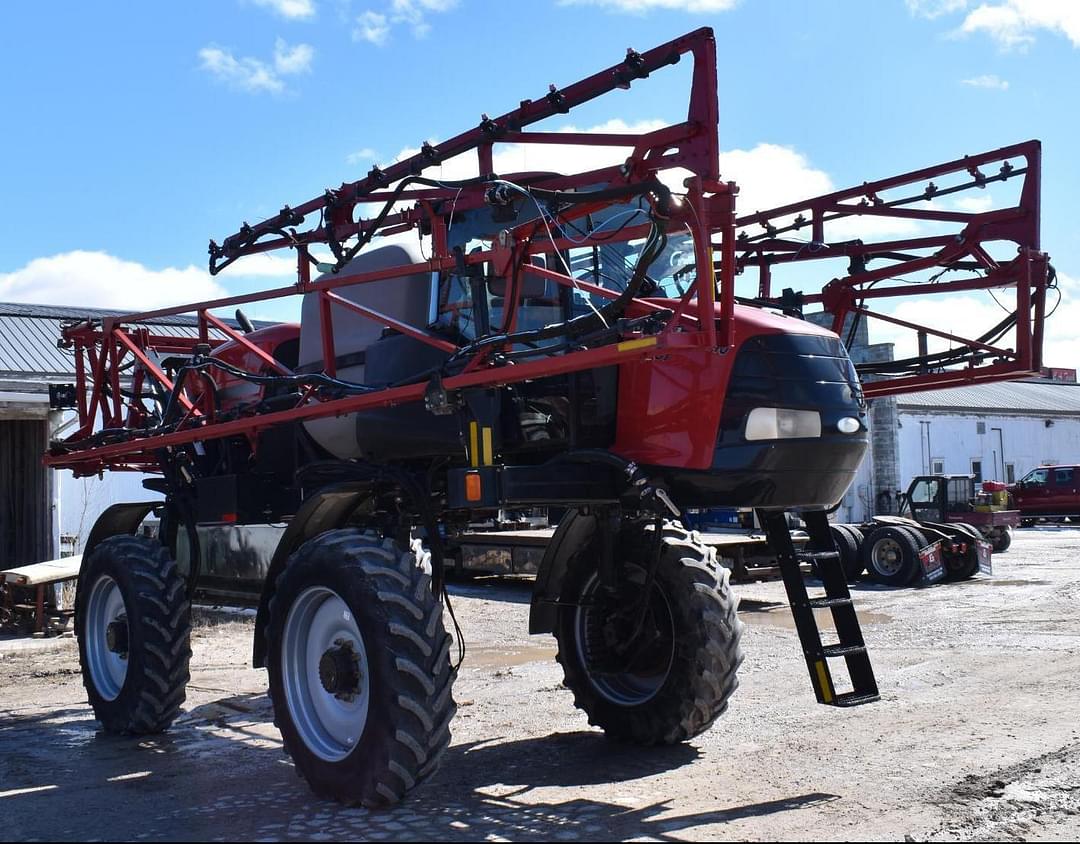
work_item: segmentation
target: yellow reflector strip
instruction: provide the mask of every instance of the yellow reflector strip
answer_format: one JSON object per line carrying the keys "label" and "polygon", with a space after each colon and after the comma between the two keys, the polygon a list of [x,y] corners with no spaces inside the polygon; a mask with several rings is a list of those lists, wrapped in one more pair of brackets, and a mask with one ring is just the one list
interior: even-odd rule
{"label": "yellow reflector strip", "polygon": [[650,337],[621,342],[617,346],[618,352],[625,352],[656,345],[657,341],[657,337]]}
{"label": "yellow reflector strip", "polygon": [[483,427],[483,466],[491,466],[493,462],[492,427]]}
{"label": "yellow reflector strip", "polygon": [[470,502],[478,502],[482,500],[482,485],[480,473],[468,472],[465,477],[465,492],[466,500]]}
{"label": "yellow reflector strip", "polygon": [[824,703],[831,703],[834,696],[827,668],[824,661],[819,660],[815,664]]}
{"label": "yellow reflector strip", "polygon": [[470,424],[470,441],[469,454],[472,467],[478,467],[479,463],[478,428],[477,422],[473,421]]}

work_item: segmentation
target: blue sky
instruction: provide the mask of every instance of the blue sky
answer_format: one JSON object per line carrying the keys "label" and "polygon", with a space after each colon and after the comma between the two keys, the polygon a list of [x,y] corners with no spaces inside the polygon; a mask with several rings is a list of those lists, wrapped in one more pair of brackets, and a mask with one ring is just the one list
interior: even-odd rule
{"label": "blue sky", "polygon": [[[446,137],[544,91],[549,82],[566,84],[619,60],[628,46],[645,49],[700,26],[715,27],[719,50],[720,130],[728,177],[749,185],[746,202],[812,194],[823,185],[840,187],[1034,137],[1044,141],[1043,245],[1063,275],[1066,304],[1050,327],[1051,365],[1080,365],[1080,166],[1076,83],[1080,77],[1080,2],[1073,0],[638,0],[491,2],[477,0],[196,0],[182,3],[10,4],[0,36],[5,121],[0,137],[0,195],[8,211],[0,251],[0,299],[137,308],[286,283],[282,264],[263,259],[211,281],[204,272],[207,240],[364,173],[375,160],[385,163],[424,139]],[[630,125],[679,118],[685,108],[686,76],[678,69],[569,117],[583,129],[617,118]]]}

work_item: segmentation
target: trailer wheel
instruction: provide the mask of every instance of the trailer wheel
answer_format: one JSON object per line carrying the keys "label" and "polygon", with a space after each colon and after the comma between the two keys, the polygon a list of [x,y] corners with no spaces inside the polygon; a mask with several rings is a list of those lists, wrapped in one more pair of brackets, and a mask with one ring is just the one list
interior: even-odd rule
{"label": "trailer wheel", "polygon": [[451,693],[454,676],[449,657],[450,639],[443,625],[441,604],[431,590],[430,555],[418,545],[406,549],[389,539],[355,529],[331,530],[308,541],[295,552],[276,582],[267,629],[270,695],[285,748],[297,770],[317,795],[351,805],[380,808],[392,805],[434,772],[450,740],[449,724],[456,708]]}
{"label": "trailer wheel", "polygon": [[904,526],[900,528],[909,533],[915,541],[919,550],[923,549],[930,544],[926,536],[921,529],[910,526]]}
{"label": "trailer wheel", "polygon": [[185,580],[178,570],[177,564],[161,544],[148,538],[124,534],[104,539],[87,558],[80,576],[76,627],[83,680],[92,707],[105,732],[120,734],[150,734],[162,732],[173,723],[184,701],[189,674],[191,621]]}
{"label": "trailer wheel", "polygon": [[[622,584],[615,595],[604,590],[596,568],[581,555],[568,573],[555,632],[559,648],[557,658],[564,670],[564,683],[574,694],[575,705],[586,713],[590,724],[601,727],[613,739],[644,745],[676,744],[703,732],[725,711],[738,683],[736,674],[743,657],[740,642],[743,626],[737,615],[737,600],[729,588],[730,572],[718,564],[716,553],[680,525],[668,522],[663,529],[661,558],[650,594],[644,596],[648,564],[643,551],[637,559],[627,560]],[[643,625],[635,641],[626,647],[641,614],[626,610],[647,600]],[[636,548],[652,548],[651,528]]]}
{"label": "trailer wheel", "polygon": [[952,582],[970,579],[979,572],[978,553],[974,542],[983,538],[980,532],[974,527],[965,523],[954,523],[952,527],[962,534],[962,538],[968,540],[968,550],[962,555],[945,555],[945,574],[946,580]]}
{"label": "trailer wheel", "polygon": [[1002,553],[1008,550],[1012,543],[1013,538],[1012,529],[1009,527],[1002,527],[996,529],[992,539],[993,552],[998,553]]}
{"label": "trailer wheel", "polygon": [[918,554],[917,540],[907,531],[899,527],[883,526],[875,529],[867,535],[863,544],[863,561],[869,578],[881,584],[895,586],[907,586],[916,579],[921,569]]}
{"label": "trailer wheel", "polygon": [[864,571],[864,567],[860,554],[859,542],[854,533],[855,529],[847,525],[841,524],[835,524],[830,526],[834,541],[840,554],[841,564],[845,573],[846,580],[850,583],[855,582]]}

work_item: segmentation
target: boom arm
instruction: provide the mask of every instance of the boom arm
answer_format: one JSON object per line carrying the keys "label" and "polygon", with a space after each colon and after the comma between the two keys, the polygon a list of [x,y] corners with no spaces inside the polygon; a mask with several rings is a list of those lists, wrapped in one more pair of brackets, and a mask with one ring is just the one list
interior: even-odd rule
{"label": "boom arm", "polygon": [[[867,396],[888,395],[953,385],[1013,378],[1040,370],[1046,290],[1054,278],[1046,255],[1040,252],[1040,142],[1033,140],[738,218],[738,271],[758,270],[758,299],[790,307],[817,304],[831,317],[833,330],[851,340],[860,320],[874,320],[911,331],[919,338],[919,354],[901,360],[857,364],[863,376],[885,376],[863,385]],[[977,338],[966,338],[931,324],[924,324],[883,312],[879,307],[891,301],[973,291],[1014,291],[1016,306]],[[845,260],[848,274],[831,280],[817,293],[774,298],[774,271],[804,262]],[[864,223],[882,223],[912,230],[912,237],[885,240],[828,237],[830,231],[844,231],[861,218]],[[980,211],[981,200],[953,199],[958,195],[1019,180],[1018,200],[1010,206]],[[951,348],[938,354],[928,352],[927,337],[947,339]],[[948,324],[943,301],[936,325]],[[1012,244],[1013,254],[1002,257],[1000,243]],[[797,237],[808,230],[809,242]]]}
{"label": "boom arm", "polygon": [[[424,400],[440,392],[499,385],[633,361],[682,345],[723,356],[735,342],[736,276],[757,269],[757,295],[742,301],[799,312],[806,305],[820,305],[837,332],[851,340],[864,320],[877,320],[919,335],[921,354],[897,362],[862,366],[869,397],[981,380],[1013,379],[1039,369],[1046,290],[1054,281],[1047,259],[1039,250],[1039,145],[1036,140],[737,218],[735,184],[720,181],[715,41],[711,29],[701,29],[642,54],[631,50],[619,64],[520,106],[440,144],[425,143],[416,155],[249,226],[209,247],[212,274],[245,256],[290,247],[298,253],[296,285],[123,317],[82,321],[64,328],[64,342],[75,353],[79,428],[56,445],[45,462],[87,475],[107,468],[151,471],[166,456],[199,449],[202,441],[243,436],[254,446],[259,431],[282,424]],[[460,343],[352,303],[334,291],[345,286],[422,276],[427,273],[499,279],[504,283],[504,321],[484,336]],[[686,121],[641,134],[525,131],[527,127],[649,76],[689,54],[694,62]],[[448,364],[431,379],[374,387],[337,381],[332,312],[343,308],[450,354]],[[215,309],[301,294],[317,298],[325,368],[319,373],[293,373],[213,314]],[[974,339],[869,307],[873,300],[1004,289],[1015,291],[1015,305],[1008,315]],[[628,151],[623,163],[585,172],[525,174],[509,179],[493,174],[494,149],[500,144],[622,147]],[[571,272],[569,263],[540,265],[534,256],[600,249],[644,240],[634,272],[621,291]],[[569,289],[595,313],[524,333],[516,325],[530,273]],[[426,262],[333,276],[374,237],[404,232],[429,238]],[[646,281],[650,263],[661,253],[669,230],[693,235],[693,263],[674,274],[680,298],[659,304]],[[220,408],[215,400],[215,375],[288,388],[272,402]],[[995,210],[954,202],[958,193],[1020,184],[1017,202]],[[491,226],[478,235],[486,245],[467,254],[449,240],[456,220],[483,212]],[[466,153],[476,153],[476,177],[453,183],[424,177],[425,170]],[[228,340],[241,345],[259,365],[258,371],[227,370],[207,352]],[[152,330],[155,319],[184,312],[197,316],[198,337],[161,337]],[[589,224],[590,215],[624,213],[629,201],[648,220],[603,231]],[[327,244],[333,256],[329,278],[312,280],[313,244]],[[808,293],[774,293],[777,272],[802,269],[795,281]],[[847,264],[828,284],[810,270],[829,260]],[[882,222],[908,227],[903,238],[881,239]],[[930,353],[929,337],[947,340],[953,348]],[[380,210],[369,217],[357,216],[370,205]],[[1000,241],[1016,254],[1001,256]]]}

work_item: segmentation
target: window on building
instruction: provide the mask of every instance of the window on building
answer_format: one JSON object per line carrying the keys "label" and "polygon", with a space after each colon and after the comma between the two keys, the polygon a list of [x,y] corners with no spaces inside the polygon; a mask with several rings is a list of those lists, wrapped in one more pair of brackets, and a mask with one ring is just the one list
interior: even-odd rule
{"label": "window on building", "polygon": [[931,474],[937,475],[944,474],[944,458],[935,458],[931,460]]}
{"label": "window on building", "polygon": [[982,460],[971,460],[971,473],[974,477],[974,481],[977,485],[983,481],[982,470]]}
{"label": "window on building", "polygon": [[1005,463],[1005,480],[1007,484],[1015,484],[1015,464],[1011,463]]}
{"label": "window on building", "polygon": [[986,433],[986,427],[985,422],[981,421],[976,422],[977,434],[982,435]]}

